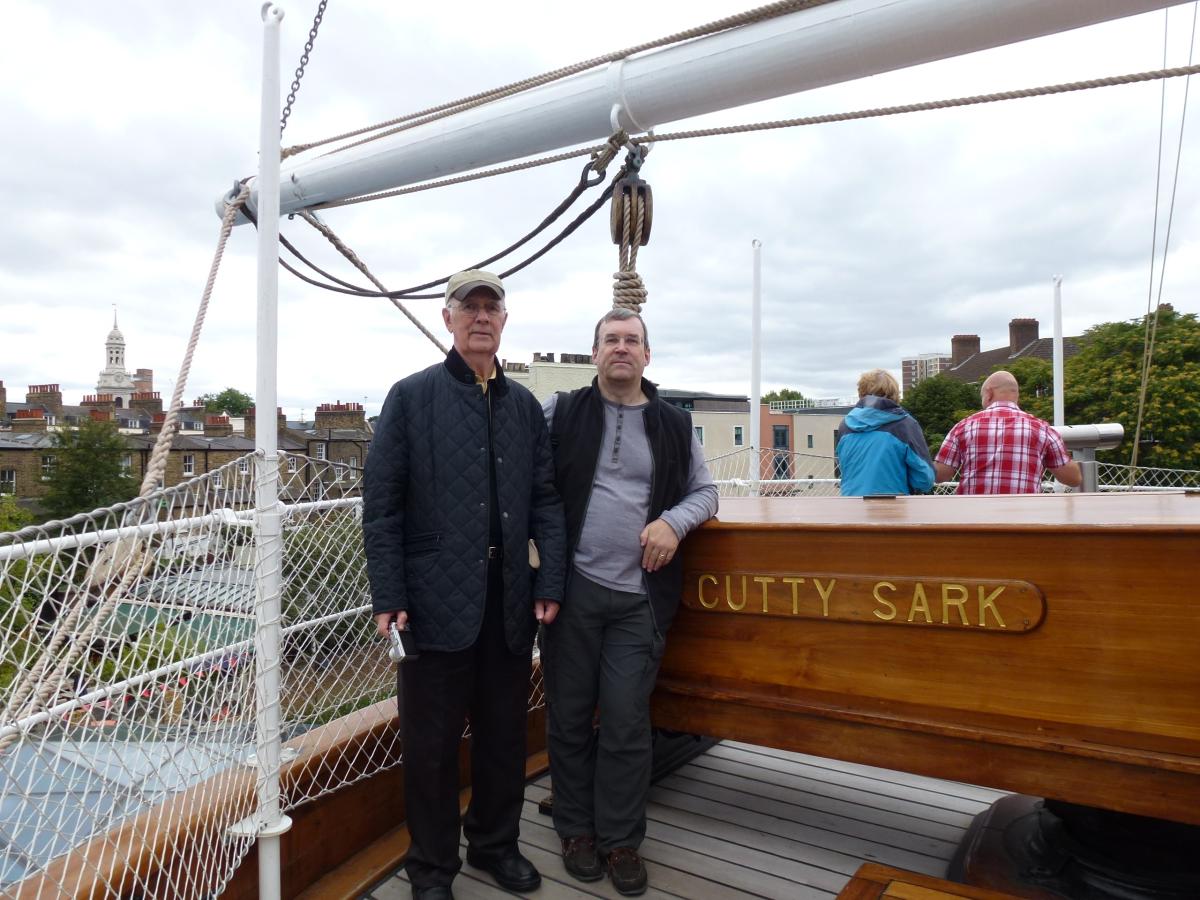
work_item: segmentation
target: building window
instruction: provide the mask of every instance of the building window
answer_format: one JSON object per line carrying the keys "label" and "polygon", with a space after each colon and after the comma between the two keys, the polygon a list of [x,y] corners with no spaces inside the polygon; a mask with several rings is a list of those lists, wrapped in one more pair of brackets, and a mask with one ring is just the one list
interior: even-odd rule
{"label": "building window", "polygon": [[0,494],[16,494],[16,470],[12,468],[7,469],[0,469]]}
{"label": "building window", "polygon": [[774,479],[790,479],[789,435],[790,437],[789,426],[785,425],[773,425],[773,447],[774,451],[770,476]]}
{"label": "building window", "polygon": [[702,447],[704,444],[704,426],[694,426],[694,430],[697,440]]}
{"label": "building window", "polygon": [[325,461],[327,457],[325,444],[320,443],[315,446],[315,458],[320,461]]}
{"label": "building window", "polygon": [[183,454],[183,476],[191,476],[195,474],[195,458],[194,454]]}
{"label": "building window", "polygon": [[356,472],[358,464],[357,458],[352,457],[347,460],[352,474]]}
{"label": "building window", "polygon": [[287,458],[287,467],[289,473],[297,473],[299,466],[297,457],[289,455]]}
{"label": "building window", "polygon": [[53,455],[43,455],[41,458],[41,476],[42,480],[50,480],[56,466],[56,457]]}
{"label": "building window", "polygon": [[744,446],[744,427],[739,425],[740,426],[734,426],[733,431],[733,442],[734,446]]}
{"label": "building window", "polygon": [[133,464],[132,454],[124,454],[121,459],[121,465],[122,475],[126,477],[130,477],[132,472],[132,462]]}
{"label": "building window", "polygon": [[243,474],[247,474],[249,471],[249,459],[246,457],[244,457],[239,460],[238,465],[238,469],[239,473]]}
{"label": "building window", "polygon": [[807,434],[807,448],[811,450],[814,446],[814,438],[812,434]]}

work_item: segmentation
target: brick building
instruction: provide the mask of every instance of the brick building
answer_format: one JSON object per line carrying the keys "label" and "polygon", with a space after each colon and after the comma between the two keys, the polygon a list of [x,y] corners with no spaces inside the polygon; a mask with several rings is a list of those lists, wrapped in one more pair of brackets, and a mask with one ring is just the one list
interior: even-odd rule
{"label": "brick building", "polygon": [[[64,404],[59,383],[30,385],[23,402],[9,402],[7,389],[0,379],[0,493],[14,494],[23,506],[34,507],[45,494],[58,457],[54,434],[89,419],[113,423],[123,435],[127,447],[121,463],[134,489],[141,483],[166,418],[160,394],[152,389],[153,371],[139,368],[134,379],[124,371],[124,338],[115,323],[106,340],[106,366],[95,393],[84,396],[79,406]],[[277,411],[277,447],[285,455],[281,463],[283,494],[290,499],[314,499],[356,491],[372,434],[360,403],[319,405],[311,430],[289,430],[281,411]],[[225,474],[250,475],[256,444],[254,410],[236,428],[229,417],[208,414],[201,402],[179,408],[177,430],[172,439],[164,479],[168,486],[208,474],[207,491],[229,491],[234,480]]]}
{"label": "brick building", "polygon": [[[1009,340],[1008,345],[982,351],[980,335],[974,334],[959,334],[951,337],[951,352],[949,357],[937,357],[935,353],[903,360],[904,374],[903,389],[905,393],[920,379],[909,381],[909,363],[914,362],[913,372],[917,372],[916,361],[925,357],[946,360],[945,364],[930,362],[927,367],[940,366],[939,372],[964,383],[974,383],[982,380],[994,369],[1023,358],[1053,359],[1053,338],[1040,336],[1039,320],[1033,318],[1013,318],[1009,324]],[[1080,351],[1080,340],[1079,336],[1063,337],[1063,360],[1073,357]],[[938,372],[928,371],[922,378],[932,376]]]}
{"label": "brick building", "polygon": [[901,387],[904,394],[922,380],[936,375],[950,367],[952,360],[951,356],[937,353],[926,353],[913,357],[902,359],[902,374]]}

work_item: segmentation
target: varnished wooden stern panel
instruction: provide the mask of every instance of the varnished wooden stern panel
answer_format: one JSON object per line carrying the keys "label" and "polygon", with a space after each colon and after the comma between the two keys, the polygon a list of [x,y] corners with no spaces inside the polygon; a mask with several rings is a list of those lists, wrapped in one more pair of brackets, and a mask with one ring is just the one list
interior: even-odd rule
{"label": "varnished wooden stern panel", "polygon": [[685,600],[670,634],[654,703],[656,724],[1200,825],[1200,604],[1196,586],[1200,552],[1200,497],[1177,494],[1148,495],[1054,495],[1014,498],[783,498],[723,500],[718,520],[701,527],[685,544]]}

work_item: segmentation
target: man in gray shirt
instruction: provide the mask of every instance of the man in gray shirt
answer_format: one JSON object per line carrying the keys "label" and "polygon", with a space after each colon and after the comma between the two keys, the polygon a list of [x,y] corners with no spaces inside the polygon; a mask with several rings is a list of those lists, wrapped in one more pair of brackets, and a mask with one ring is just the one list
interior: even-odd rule
{"label": "man in gray shirt", "polygon": [[[567,871],[582,882],[600,879],[607,867],[617,892],[631,896],[646,891],[647,874],[637,850],[645,836],[645,812],[651,766],[649,701],[665,644],[664,637],[679,605],[682,589],[681,539],[717,512],[717,493],[687,412],[660,400],[654,385],[641,376],[651,357],[645,323],[637,313],[615,308],[597,323],[592,351],[598,374],[590,387],[553,396],[544,404],[555,458],[556,482],[566,512],[569,558],[568,588],[559,616],[544,629],[549,751],[554,792],[554,821]],[[599,729],[592,728],[598,707]]]}

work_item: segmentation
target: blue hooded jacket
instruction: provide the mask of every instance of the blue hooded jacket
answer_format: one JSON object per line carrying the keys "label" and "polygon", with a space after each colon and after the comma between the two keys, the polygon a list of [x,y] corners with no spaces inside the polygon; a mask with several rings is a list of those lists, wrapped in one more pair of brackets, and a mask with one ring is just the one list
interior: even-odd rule
{"label": "blue hooded jacket", "polygon": [[841,495],[846,496],[859,496],[871,494],[905,494],[930,492],[935,482],[934,467],[920,426],[909,413],[893,401],[879,396],[869,395],[860,399],[838,428],[836,450],[841,473]]}

